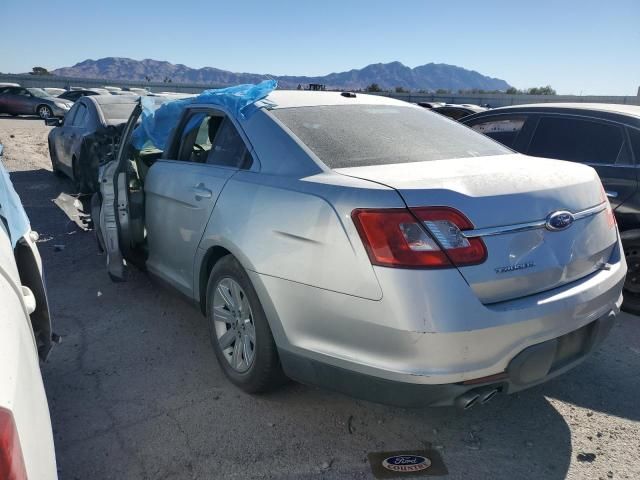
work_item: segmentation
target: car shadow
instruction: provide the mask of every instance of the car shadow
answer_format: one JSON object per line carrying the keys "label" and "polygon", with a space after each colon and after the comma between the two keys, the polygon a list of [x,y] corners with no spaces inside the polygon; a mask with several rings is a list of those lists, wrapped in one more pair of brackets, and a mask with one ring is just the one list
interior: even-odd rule
{"label": "car shadow", "polygon": [[[51,221],[46,222],[48,231],[58,233],[68,233],[80,228],[73,216],[73,212],[65,211],[62,203],[57,199],[77,198],[81,205],[77,205],[80,212],[90,212],[90,195],[80,195],[70,179],[45,169],[24,171],[9,171],[10,178],[21,200],[30,219],[33,230],[39,230],[35,227],[42,219],[47,218]],[[60,212],[62,216],[55,215],[51,217],[53,209]]]}
{"label": "car shadow", "polygon": [[545,395],[588,409],[635,421],[640,421],[640,410],[637,403],[637,394],[640,363],[640,317],[621,312],[609,336],[600,348],[583,363],[570,372],[553,380],[544,386]]}

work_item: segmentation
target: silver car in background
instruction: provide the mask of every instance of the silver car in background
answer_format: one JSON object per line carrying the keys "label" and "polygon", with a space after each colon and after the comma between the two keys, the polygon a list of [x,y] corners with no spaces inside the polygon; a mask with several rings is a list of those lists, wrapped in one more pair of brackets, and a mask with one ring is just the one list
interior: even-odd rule
{"label": "silver car in background", "polygon": [[193,300],[208,318],[214,351],[230,381],[251,393],[276,386],[285,376],[379,402],[409,406],[456,404],[465,408],[488,400],[498,392],[511,393],[538,384],[575,366],[605,338],[619,309],[626,266],[612,213],[595,170],[583,165],[520,155],[455,122],[419,107],[388,98],[348,93],[274,91],[246,119],[216,105],[195,104],[185,109],[164,152],[150,145],[134,149],[130,139],[141,111],[138,106],[126,127],[117,158],[101,171],[101,208],[96,211],[111,278],[122,281],[128,263],[144,268]]}

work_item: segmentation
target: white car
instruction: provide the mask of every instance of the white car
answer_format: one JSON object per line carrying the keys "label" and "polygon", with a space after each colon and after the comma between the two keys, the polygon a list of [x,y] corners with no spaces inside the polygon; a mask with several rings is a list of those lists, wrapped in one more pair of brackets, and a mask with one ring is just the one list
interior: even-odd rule
{"label": "white car", "polygon": [[[7,172],[0,160],[0,479],[23,480],[29,479],[48,480],[57,478],[56,462],[50,416],[39,364],[39,358],[44,359],[50,351],[52,343],[51,324],[44,281],[42,275],[42,263],[36,246],[37,234],[31,230],[26,215],[9,179]],[[0,159],[3,150],[0,144]]]}

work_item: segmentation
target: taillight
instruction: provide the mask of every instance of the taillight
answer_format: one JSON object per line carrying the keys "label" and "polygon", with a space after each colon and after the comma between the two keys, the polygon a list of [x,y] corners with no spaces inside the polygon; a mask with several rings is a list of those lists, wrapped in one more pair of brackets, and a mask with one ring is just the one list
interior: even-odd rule
{"label": "taillight", "polygon": [[8,480],[27,480],[26,471],[18,434],[11,411],[0,407],[0,478]]}
{"label": "taillight", "polygon": [[461,231],[474,228],[471,222],[457,210],[446,207],[423,207],[409,210],[405,209],[357,209],[352,212],[352,218],[373,265],[407,268],[442,268],[482,263],[486,258],[486,247],[480,238],[465,238]]}

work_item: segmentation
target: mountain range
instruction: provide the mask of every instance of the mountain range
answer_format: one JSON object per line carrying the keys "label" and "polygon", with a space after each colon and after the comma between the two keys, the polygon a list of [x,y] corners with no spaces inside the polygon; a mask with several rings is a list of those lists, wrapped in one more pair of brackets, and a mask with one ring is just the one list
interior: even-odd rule
{"label": "mountain range", "polygon": [[238,73],[211,67],[195,69],[184,65],[149,59],[141,60],[117,57],[108,57],[97,60],[89,59],[69,67],[59,68],[52,71],[54,75],[84,78],[95,78],[115,80],[128,80],[161,82],[169,78],[172,83],[186,83],[218,86],[242,83],[255,83],[267,78],[277,78],[280,88],[295,88],[299,85],[305,86],[310,83],[323,84],[330,89],[363,89],[374,82],[384,89],[392,89],[399,87],[409,90],[435,90],[439,89],[456,90],[462,89],[505,90],[511,86],[504,80],[483,75],[475,71],[452,65],[430,63],[412,68],[406,66],[399,62],[371,64],[363,68],[320,76],[281,76],[251,73]]}

